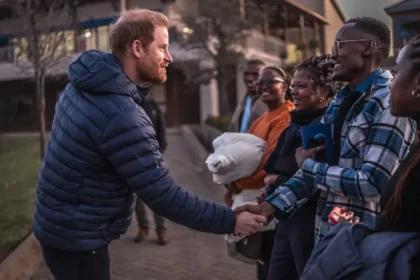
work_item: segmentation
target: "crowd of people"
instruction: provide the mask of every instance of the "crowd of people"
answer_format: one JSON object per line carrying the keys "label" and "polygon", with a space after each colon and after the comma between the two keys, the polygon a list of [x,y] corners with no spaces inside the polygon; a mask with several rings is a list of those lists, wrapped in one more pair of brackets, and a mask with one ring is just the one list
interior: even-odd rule
{"label": "crowd of people", "polygon": [[[135,239],[138,243],[148,236],[149,225],[144,213],[144,202],[154,211],[159,244],[167,244],[163,217],[196,230],[210,233],[249,236],[259,233],[274,217],[276,229],[263,231],[257,265],[258,279],[420,279],[420,230],[416,221],[418,208],[415,178],[420,167],[420,152],[417,142],[417,119],[420,113],[420,37],[412,39],[399,54],[393,73],[381,70],[380,65],[389,56],[391,40],[390,30],[382,21],[367,17],[351,19],[338,31],[331,55],[308,57],[290,73],[275,65],[266,65],[260,60],[247,60],[242,71],[247,93],[234,113],[230,133],[249,133],[266,141],[267,147],[255,172],[226,185],[225,206],[204,200],[184,190],[173,181],[162,156],[166,145],[156,118],[156,108],[146,98],[149,85],[166,81],[166,67],[173,61],[168,49],[168,20],[163,14],[146,10],[131,10],[122,14],[110,33],[111,54],[93,50],[83,53],[69,68],[69,83],[58,100],[50,140],[38,180],[33,230],[40,243],[45,261],[56,280],[110,280],[109,243],[127,231],[137,198],[137,214],[140,230]],[[322,144],[303,149],[302,127],[331,124],[332,146]],[[359,218],[358,223],[345,221],[332,223],[330,214],[338,208]],[[247,191],[256,192],[256,202],[231,208],[236,196]],[[325,160],[326,149],[332,149],[333,160]]]}

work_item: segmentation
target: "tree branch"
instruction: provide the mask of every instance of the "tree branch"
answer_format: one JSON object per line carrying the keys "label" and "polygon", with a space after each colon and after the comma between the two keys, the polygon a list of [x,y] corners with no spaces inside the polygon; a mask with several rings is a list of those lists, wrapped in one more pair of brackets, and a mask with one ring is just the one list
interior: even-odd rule
{"label": "tree branch", "polygon": [[[72,26],[69,22],[70,21],[69,4],[68,0],[28,0],[23,3],[18,0],[15,6],[15,10],[18,17],[20,31],[16,34],[20,34],[21,38],[15,40],[15,47],[18,51],[16,57],[16,64],[23,72],[28,73],[28,63],[22,61],[28,61],[32,66],[34,71],[33,75],[36,76],[40,73],[46,73],[68,54],[70,53],[66,46],[66,29]],[[57,22],[61,29],[57,26]]]}

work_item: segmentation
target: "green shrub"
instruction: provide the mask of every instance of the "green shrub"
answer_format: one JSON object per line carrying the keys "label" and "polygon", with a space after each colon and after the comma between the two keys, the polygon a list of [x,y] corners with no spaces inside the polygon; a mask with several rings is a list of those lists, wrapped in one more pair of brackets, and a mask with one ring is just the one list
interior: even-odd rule
{"label": "green shrub", "polygon": [[217,117],[209,115],[205,121],[206,124],[216,128],[223,132],[227,132],[230,124],[230,118],[224,117]]}

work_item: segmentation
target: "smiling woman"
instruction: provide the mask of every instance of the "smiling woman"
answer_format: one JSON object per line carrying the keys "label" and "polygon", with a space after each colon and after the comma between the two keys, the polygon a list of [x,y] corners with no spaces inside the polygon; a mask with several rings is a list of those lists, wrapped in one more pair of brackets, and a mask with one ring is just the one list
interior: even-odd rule
{"label": "smiling woman", "polygon": [[260,96],[260,100],[266,104],[268,108],[268,111],[255,121],[248,132],[266,141],[267,141],[267,149],[256,172],[250,176],[241,179],[236,182],[237,187],[240,189],[259,189],[265,187],[264,178],[267,174],[263,169],[264,165],[274,148],[278,138],[285,128],[289,125],[290,119],[290,111],[294,110],[294,105],[286,98],[289,89],[288,77],[284,70],[276,66],[269,66],[262,69],[258,80],[256,81],[257,91]]}
{"label": "smiling woman", "polygon": [[[267,174],[263,168],[264,165],[274,148],[279,136],[289,124],[290,120],[290,111],[294,110],[294,106],[286,97],[288,94],[290,82],[288,82],[288,77],[284,70],[277,66],[269,66],[262,69],[260,73],[259,78],[256,82],[257,92],[260,96],[260,100],[267,105],[268,111],[254,122],[248,132],[266,141],[267,143],[267,148],[256,171],[248,177],[242,178],[236,181],[236,187],[242,190],[261,190],[265,185],[264,179]],[[260,256],[260,260],[265,264],[258,267],[258,275],[264,278],[268,274],[273,238],[273,231],[268,231],[263,233]]]}
{"label": "smiling woman", "polygon": [[[295,152],[302,144],[300,127],[305,126],[319,124],[322,116],[336,91],[336,87],[331,78],[332,74],[333,64],[329,56],[316,56],[306,59],[296,68],[291,85],[291,96],[296,109],[290,113],[291,117],[291,123],[279,137],[275,148],[264,166],[267,176],[264,182],[270,186],[266,188],[266,195],[270,195],[278,187],[291,178],[298,170],[295,157]],[[309,256],[313,246],[313,225],[315,221],[316,206],[318,201],[318,195],[314,195],[308,202],[296,211],[292,218],[281,221],[276,230],[268,279],[285,280],[298,279]]]}
{"label": "smiling woman", "polygon": [[296,71],[293,77],[291,88],[291,95],[297,111],[314,110],[322,108],[326,108],[329,102],[335,94],[337,89],[337,84],[332,79],[332,75],[334,64],[328,55],[323,55],[305,59],[301,64],[296,67]]}

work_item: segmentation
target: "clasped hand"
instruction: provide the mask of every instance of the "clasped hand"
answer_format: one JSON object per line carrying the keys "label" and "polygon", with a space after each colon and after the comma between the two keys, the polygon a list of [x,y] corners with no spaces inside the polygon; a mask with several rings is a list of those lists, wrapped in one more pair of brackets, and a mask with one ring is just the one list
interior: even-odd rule
{"label": "clasped hand", "polygon": [[[255,233],[262,229],[267,222],[267,217],[271,216],[275,211],[275,207],[270,203],[266,201],[263,201],[264,197],[258,197],[258,203],[251,203],[243,205],[234,209],[236,216],[237,220],[235,230],[235,234],[246,235],[250,234]],[[304,161],[309,158],[314,159],[316,158],[317,153],[325,149],[325,146],[321,146],[306,150],[302,148],[298,148],[295,155],[297,164],[298,164],[299,168],[302,168]],[[265,179],[265,183],[274,183],[277,177],[269,175]],[[231,205],[232,201],[225,197],[225,201]],[[230,191],[228,198],[233,194]]]}
{"label": "clasped hand", "polygon": [[271,216],[274,212],[274,206],[267,202],[260,203],[262,204],[251,203],[243,205],[234,209],[235,214],[236,212],[237,221],[235,230],[235,234],[239,234],[246,235],[258,232],[264,227],[267,222],[267,217]]}
{"label": "clasped hand", "polygon": [[301,147],[296,150],[295,157],[299,168],[301,169],[305,160],[309,158],[311,159],[315,159],[317,155],[317,153],[324,150],[325,148],[325,146],[320,146],[306,150],[305,149]]}

